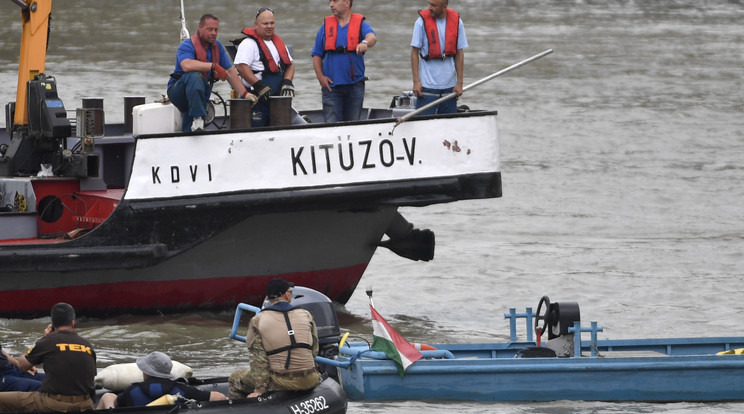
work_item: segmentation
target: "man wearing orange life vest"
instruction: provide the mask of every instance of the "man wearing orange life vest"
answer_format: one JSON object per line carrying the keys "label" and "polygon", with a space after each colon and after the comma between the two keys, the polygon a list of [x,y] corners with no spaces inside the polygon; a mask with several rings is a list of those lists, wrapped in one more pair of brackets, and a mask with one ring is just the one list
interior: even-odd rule
{"label": "man wearing orange life vest", "polygon": [[211,95],[212,83],[218,80],[226,80],[241,98],[253,99],[241,82],[236,70],[231,63],[230,58],[221,42],[217,38],[219,23],[218,18],[210,14],[206,14],[201,17],[198,30],[191,38],[183,41],[178,47],[175,68],[169,80],[167,88],[168,97],[183,115],[182,132],[197,131],[204,129],[204,118],[207,114],[206,105]]}
{"label": "man wearing orange life vest", "polygon": [[312,53],[314,70],[321,86],[323,113],[326,122],[358,120],[361,116],[365,85],[364,53],[378,42],[375,33],[362,15],[351,12],[353,0],[330,0],[330,7],[333,15],[325,18],[324,23],[318,31]]}
{"label": "man wearing orange life vest", "polygon": [[[416,20],[411,44],[411,66],[413,78],[413,91],[417,98],[416,107],[419,108],[445,95],[455,92],[459,98],[463,91],[464,49],[468,46],[463,23],[456,11],[448,8],[448,0],[428,0],[429,9],[419,11],[420,17]],[[457,112],[457,99],[450,99],[421,114],[448,113]]]}
{"label": "man wearing orange life vest", "polygon": [[241,32],[249,37],[239,44],[234,62],[246,88],[252,88],[251,92],[259,98],[253,107],[253,126],[263,126],[269,124],[269,110],[268,97],[273,95],[294,97],[293,75],[295,71],[292,58],[288,49],[281,38],[275,34],[275,16],[272,9],[264,7],[258,10],[254,24],[254,28],[246,28]]}

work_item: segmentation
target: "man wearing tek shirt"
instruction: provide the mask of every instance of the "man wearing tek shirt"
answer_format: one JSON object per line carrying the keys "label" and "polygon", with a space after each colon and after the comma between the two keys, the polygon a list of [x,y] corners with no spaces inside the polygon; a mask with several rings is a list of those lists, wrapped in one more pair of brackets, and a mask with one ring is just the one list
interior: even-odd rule
{"label": "man wearing tek shirt", "polygon": [[66,303],[58,303],[51,309],[51,323],[45,330],[45,336],[37,341],[34,347],[29,350],[26,355],[18,358],[19,369],[25,371],[36,365],[43,364],[46,375],[42,383],[41,390],[32,392],[8,392],[0,393],[0,411],[20,412],[79,411],[94,408],[91,396],[94,391],[94,378],[96,374],[96,355],[89,341],[79,336],[75,331],[75,312],[72,306]]}

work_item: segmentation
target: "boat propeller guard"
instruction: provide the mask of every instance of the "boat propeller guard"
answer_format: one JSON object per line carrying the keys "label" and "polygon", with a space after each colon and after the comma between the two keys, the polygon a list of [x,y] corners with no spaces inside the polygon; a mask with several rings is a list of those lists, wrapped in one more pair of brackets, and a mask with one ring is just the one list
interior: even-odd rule
{"label": "boat propeller guard", "polygon": [[378,245],[389,249],[398,255],[405,258],[416,261],[428,261],[432,260],[434,256],[435,236],[431,230],[427,229],[412,229],[408,234],[400,238],[393,239],[393,238],[380,242]]}
{"label": "boat propeller guard", "polygon": [[417,229],[397,211],[385,232],[389,239],[379,242],[378,246],[387,248],[402,257],[416,261],[430,261],[434,258],[435,237],[434,233],[428,229]]}

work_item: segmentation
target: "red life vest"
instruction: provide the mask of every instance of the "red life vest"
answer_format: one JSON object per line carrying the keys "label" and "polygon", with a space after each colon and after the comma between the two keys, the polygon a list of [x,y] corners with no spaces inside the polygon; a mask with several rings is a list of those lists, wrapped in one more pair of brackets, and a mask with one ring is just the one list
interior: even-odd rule
{"label": "red life vest", "polygon": [[[191,41],[195,49],[196,56],[196,60],[204,62],[208,62],[205,48],[203,46],[197,32],[191,36]],[[219,64],[219,48],[216,41],[211,45],[211,62],[214,64]],[[209,78],[208,77],[209,72],[204,73],[205,78]]]}
{"label": "red life vest", "polygon": [[337,46],[338,21],[335,16],[329,16],[325,18],[325,52],[336,52],[345,53],[348,51],[354,51],[362,39],[362,34],[361,30],[362,22],[365,18],[362,14],[352,13],[347,29],[347,45],[345,48],[341,46]]}
{"label": "red life vest", "polygon": [[262,37],[258,35],[256,29],[247,27],[242,30],[242,33],[256,41],[261,51],[260,55],[263,64],[265,72],[277,73],[284,69],[288,66],[292,64],[286,47],[282,39],[278,35],[273,34],[271,39],[276,47],[280,57],[280,63],[275,62],[272,54],[267,45]]}
{"label": "red life vest", "polygon": [[459,26],[459,13],[452,9],[446,8],[445,40],[444,51],[442,51],[439,40],[439,36],[435,17],[431,13],[429,9],[418,11],[424,22],[424,27],[428,43],[428,56],[421,56],[426,60],[433,58],[439,58],[452,57],[456,55],[457,49]]}

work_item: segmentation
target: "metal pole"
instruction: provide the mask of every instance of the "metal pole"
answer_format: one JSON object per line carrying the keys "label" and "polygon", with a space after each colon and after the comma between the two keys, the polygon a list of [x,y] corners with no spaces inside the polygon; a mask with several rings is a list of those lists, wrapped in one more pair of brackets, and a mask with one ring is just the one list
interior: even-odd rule
{"label": "metal pole", "polygon": [[373,290],[371,285],[367,285],[366,288],[366,294],[368,295],[370,304],[373,308],[374,306],[372,297],[373,293]]}
{"label": "metal pole", "polygon": [[186,24],[183,0],[180,1],[181,11],[181,22],[182,26],[180,34],[180,40],[182,41],[187,39],[190,38],[190,37]]}
{"label": "metal pole", "polygon": [[[494,78],[504,74],[533,61],[543,57],[553,52],[553,49],[548,49],[538,54],[519,62],[477,81],[463,88],[463,92],[480,85]],[[393,130],[401,123],[445,101],[453,98],[457,96],[456,92],[452,92],[424,106],[406,114],[399,118],[397,120]]]}

